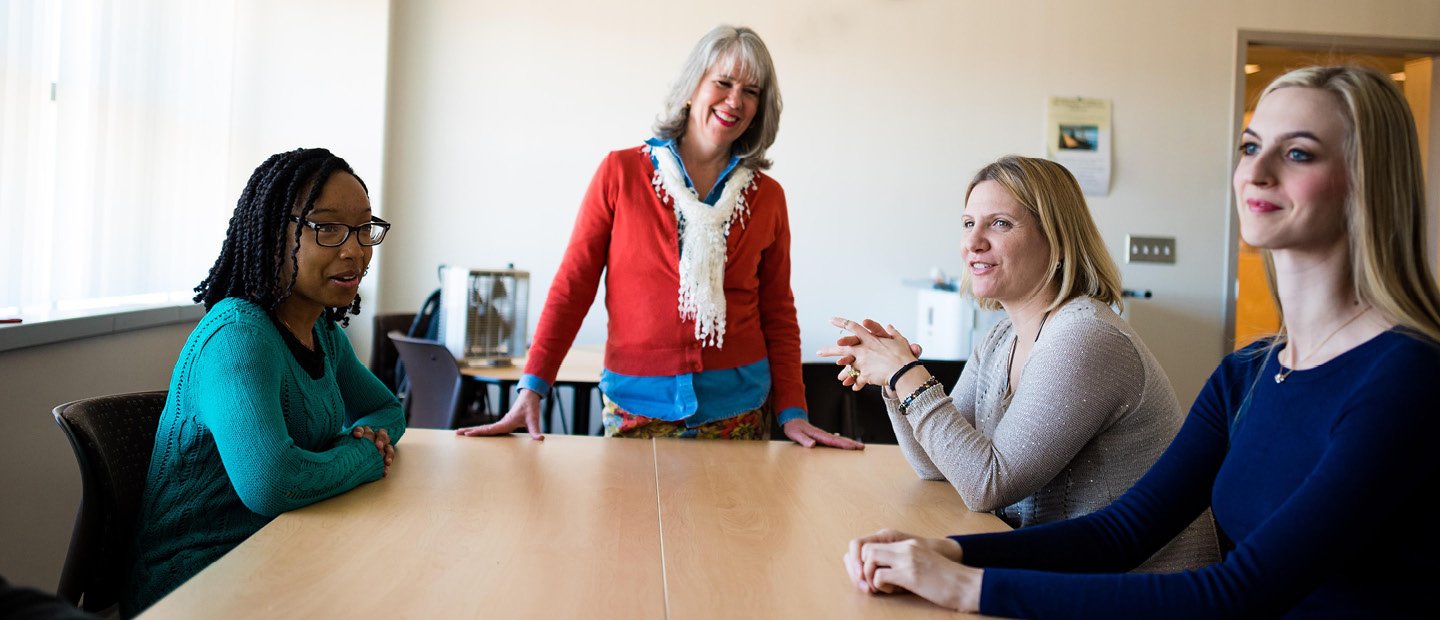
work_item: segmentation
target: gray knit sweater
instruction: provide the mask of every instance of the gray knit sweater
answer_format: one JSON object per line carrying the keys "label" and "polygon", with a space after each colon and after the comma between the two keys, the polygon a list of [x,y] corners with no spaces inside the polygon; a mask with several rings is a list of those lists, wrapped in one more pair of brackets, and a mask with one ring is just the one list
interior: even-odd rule
{"label": "gray knit sweater", "polygon": [[[1044,323],[1013,395],[1008,388],[1008,369],[1016,335],[1009,318],[999,322],[976,348],[949,397],[938,385],[917,396],[903,417],[897,400],[885,399],[900,448],[916,472],[926,480],[949,480],[972,511],[993,511],[1015,528],[1081,516],[1102,509],[1132,486],[1155,462],[1179,430],[1184,417],[1170,383],[1153,355],[1124,320],[1102,303],[1082,295],[1053,310]],[[1196,568],[1219,560],[1213,521],[1208,512],[1138,569],[1157,572]]]}

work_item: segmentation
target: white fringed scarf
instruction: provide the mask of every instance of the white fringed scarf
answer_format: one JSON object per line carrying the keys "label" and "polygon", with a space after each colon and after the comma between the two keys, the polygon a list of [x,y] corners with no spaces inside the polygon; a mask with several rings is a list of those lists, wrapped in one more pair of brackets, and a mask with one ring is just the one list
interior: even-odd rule
{"label": "white fringed scarf", "polygon": [[650,153],[658,164],[652,183],[663,204],[668,198],[674,209],[681,236],[681,248],[679,260],[679,312],[682,319],[695,321],[695,338],[705,345],[722,348],[726,322],[726,302],[723,283],[727,252],[727,240],[731,223],[749,213],[743,193],[753,185],[755,173],[750,167],[737,166],[727,181],[716,204],[712,207],[699,200],[695,190],[688,186],[674,155],[669,148],[649,148]]}

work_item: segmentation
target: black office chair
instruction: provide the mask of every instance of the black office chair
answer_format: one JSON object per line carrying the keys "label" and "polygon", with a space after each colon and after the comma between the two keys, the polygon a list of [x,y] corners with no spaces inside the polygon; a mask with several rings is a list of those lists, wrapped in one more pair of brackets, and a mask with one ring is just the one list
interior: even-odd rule
{"label": "black office chair", "polygon": [[[867,386],[856,392],[840,384],[836,377],[840,368],[831,361],[802,363],[802,374],[810,420],[816,426],[866,443],[881,444],[894,444],[898,442],[891,424],[878,386]],[[948,392],[956,385],[965,361],[924,360],[925,368],[939,380]],[[787,440],[776,420],[772,430],[772,440]]]}
{"label": "black office chair", "polygon": [[389,339],[379,337],[392,331],[408,329],[415,317],[415,313],[376,314],[373,319],[373,333],[375,337],[368,367],[393,393],[399,394],[396,373],[396,363],[399,358],[397,349]]}
{"label": "black office chair", "polygon": [[476,401],[473,384],[465,379],[453,354],[440,342],[406,336],[398,331],[391,331],[388,335],[393,342],[404,364],[409,382],[409,392],[405,400],[408,421],[407,426],[413,428],[452,429],[478,420],[470,408]]}
{"label": "black office chair", "polygon": [[136,521],[140,510],[157,427],[168,394],[164,390],[94,397],[54,407],[53,415],[67,437],[75,453],[82,479],[83,492],[57,594],[61,597],[87,611],[97,612],[111,608],[118,603],[132,564]]}
{"label": "black office chair", "polygon": [[[824,430],[834,432],[853,439],[869,442],[864,436],[864,431],[857,416],[854,396],[851,391],[838,383],[835,378],[840,369],[832,362],[802,362],[802,379],[804,383],[808,417],[811,423]],[[788,441],[778,420],[779,411],[774,411],[775,417],[772,426],[771,440]]]}
{"label": "black office chair", "polygon": [[[856,422],[863,441],[867,443],[884,444],[894,444],[898,442],[885,407],[880,386],[867,386],[858,392],[846,391],[852,395]],[[965,361],[939,360],[922,360],[927,371],[938,379],[946,392],[953,390],[965,365]],[[831,382],[838,385],[834,378],[832,370]]]}

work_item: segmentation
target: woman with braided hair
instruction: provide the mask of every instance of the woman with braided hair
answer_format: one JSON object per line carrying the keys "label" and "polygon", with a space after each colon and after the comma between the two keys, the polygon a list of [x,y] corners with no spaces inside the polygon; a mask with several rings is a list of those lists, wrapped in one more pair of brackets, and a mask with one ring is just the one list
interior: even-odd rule
{"label": "woman with braided hair", "polygon": [[156,436],[142,504],[134,568],[121,612],[128,617],[145,609],[265,525],[277,514],[309,505],[385,476],[394,458],[394,446],[404,431],[404,417],[396,397],[359,361],[340,329],[359,308],[358,285],[390,224],[372,216],[366,187],[344,160],[323,149],[300,149],[272,156],[254,171],[234,211],[220,256],[196,291],[207,312],[187,341],[177,361]]}

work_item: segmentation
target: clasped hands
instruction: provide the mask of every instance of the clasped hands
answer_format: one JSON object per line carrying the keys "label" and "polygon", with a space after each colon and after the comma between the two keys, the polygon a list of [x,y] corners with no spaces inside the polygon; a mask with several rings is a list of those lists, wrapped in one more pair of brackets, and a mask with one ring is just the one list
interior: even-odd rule
{"label": "clasped hands", "polygon": [[852,583],[865,593],[890,593],[907,591],[947,608],[967,612],[978,611],[982,570],[960,564],[963,550],[955,540],[946,538],[934,539],[920,538],[897,530],[883,529],[873,534],[852,540],[843,561]]}
{"label": "clasped hands", "polygon": [[862,324],[840,317],[835,317],[830,322],[850,333],[837,339],[835,346],[822,349],[816,353],[820,356],[837,358],[835,363],[846,367],[836,377],[842,384],[857,391],[867,385],[879,385],[888,392],[888,383],[893,374],[906,364],[916,360],[921,353],[920,345],[911,343],[892,325],[883,325],[866,318]]}
{"label": "clasped hands", "polygon": [[395,448],[385,428],[374,429],[364,426],[357,426],[351,430],[350,436],[359,439],[364,439],[373,443],[383,458],[384,462],[384,471],[381,477],[386,477],[395,457]]}

